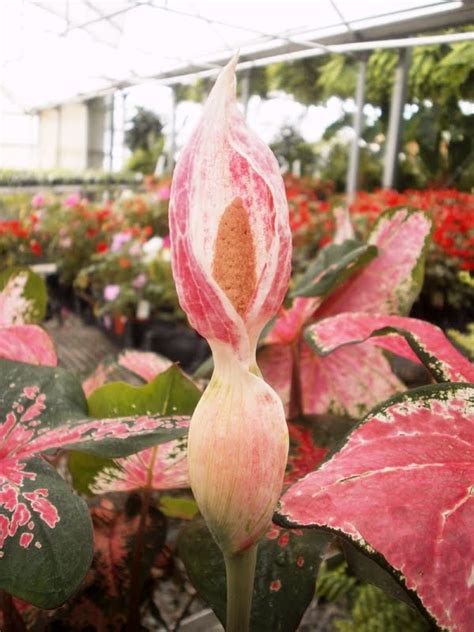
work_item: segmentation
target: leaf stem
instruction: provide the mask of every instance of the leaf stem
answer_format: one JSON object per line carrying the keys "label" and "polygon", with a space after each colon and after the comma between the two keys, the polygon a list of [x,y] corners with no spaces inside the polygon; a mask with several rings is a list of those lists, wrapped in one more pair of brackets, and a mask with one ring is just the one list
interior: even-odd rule
{"label": "leaf stem", "polygon": [[126,629],[129,632],[133,632],[139,629],[140,625],[140,606],[142,587],[143,583],[141,575],[141,567],[143,550],[145,542],[145,535],[146,525],[150,504],[151,489],[147,487],[142,489],[141,500],[141,508],[139,522],[135,538],[135,543],[131,567],[130,578],[129,614]]}
{"label": "leaf stem", "polygon": [[4,591],[0,591],[0,604],[3,615],[3,628],[4,632],[26,632],[26,627],[22,617],[16,608],[11,595]]}
{"label": "leaf stem", "polygon": [[289,420],[294,420],[300,418],[303,412],[302,391],[301,385],[300,362],[300,358],[301,344],[299,339],[296,339],[291,346],[292,358],[291,385],[290,390]]}
{"label": "leaf stem", "polygon": [[250,626],[250,619],[257,550],[257,546],[255,545],[245,551],[234,555],[224,555],[226,569],[227,587],[227,613],[226,632],[249,632]]}

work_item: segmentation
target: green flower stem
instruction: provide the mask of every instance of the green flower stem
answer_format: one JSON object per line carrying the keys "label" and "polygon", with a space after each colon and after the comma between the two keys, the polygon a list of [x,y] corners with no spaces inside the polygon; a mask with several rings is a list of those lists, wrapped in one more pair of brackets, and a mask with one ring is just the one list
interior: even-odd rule
{"label": "green flower stem", "polygon": [[257,546],[255,545],[245,551],[234,555],[224,555],[226,569],[227,587],[227,601],[226,632],[249,632],[250,626],[250,619],[253,589],[256,564]]}

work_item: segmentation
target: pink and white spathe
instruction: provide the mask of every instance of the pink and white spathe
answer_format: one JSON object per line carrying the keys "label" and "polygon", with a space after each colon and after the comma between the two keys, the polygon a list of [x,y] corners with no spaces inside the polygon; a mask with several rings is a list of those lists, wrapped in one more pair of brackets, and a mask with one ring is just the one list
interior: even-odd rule
{"label": "pink and white spathe", "polygon": [[216,341],[230,346],[244,364],[251,365],[254,361],[256,342],[263,327],[274,316],[282,301],[288,286],[291,263],[291,236],[288,220],[288,209],[284,187],[277,161],[271,151],[246,125],[235,99],[235,57],[220,74],[204,108],[202,118],[187,145],[182,152],[174,173],[170,204],[170,225],[173,271],[180,301],[192,325],[213,345]]}
{"label": "pink and white spathe", "polygon": [[173,271],[181,304],[191,323],[208,341],[212,349],[215,369],[212,378],[192,417],[188,445],[188,460],[191,485],[200,509],[212,533],[225,554],[232,555],[251,548],[267,530],[281,490],[288,452],[288,433],[283,407],[276,393],[263,380],[255,362],[257,340],[263,328],[279,309],[288,286],[291,261],[291,238],[284,187],[277,162],[269,148],[248,129],[235,102],[235,58],[222,71],[205,105],[201,121],[181,155],[175,170],[170,201],[170,228]]}

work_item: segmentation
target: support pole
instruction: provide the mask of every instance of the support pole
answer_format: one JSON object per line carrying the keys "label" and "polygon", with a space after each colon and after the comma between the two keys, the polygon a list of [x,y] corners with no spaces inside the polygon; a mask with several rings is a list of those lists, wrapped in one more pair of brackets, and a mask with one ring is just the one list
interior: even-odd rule
{"label": "support pole", "polygon": [[171,174],[173,170],[174,166],[174,160],[176,148],[176,95],[175,90],[173,86],[171,86],[171,107],[170,128],[168,149],[167,158],[167,171]]}
{"label": "support pole", "polygon": [[357,190],[359,166],[360,142],[363,125],[363,111],[365,95],[365,89],[367,62],[366,56],[358,61],[358,72],[355,99],[355,104],[356,108],[354,113],[353,124],[353,131],[354,135],[351,147],[348,166],[346,191],[347,193],[348,202],[352,201]]}
{"label": "support pole", "polygon": [[115,93],[112,93],[110,97],[109,113],[110,135],[109,140],[109,144],[108,167],[110,172],[114,171],[113,170],[113,161],[114,139],[114,111],[115,97]]}
{"label": "support pole", "polygon": [[243,106],[244,112],[244,117],[247,118],[248,106],[249,99],[250,95],[250,76],[251,70],[247,68],[243,73],[241,77],[241,101]]}
{"label": "support pole", "polygon": [[408,78],[408,73],[410,62],[410,49],[406,48],[399,51],[399,61],[396,69],[391,101],[388,131],[387,135],[383,177],[382,183],[384,188],[394,188],[396,181],[398,162],[398,156],[403,129],[403,115],[406,98]]}

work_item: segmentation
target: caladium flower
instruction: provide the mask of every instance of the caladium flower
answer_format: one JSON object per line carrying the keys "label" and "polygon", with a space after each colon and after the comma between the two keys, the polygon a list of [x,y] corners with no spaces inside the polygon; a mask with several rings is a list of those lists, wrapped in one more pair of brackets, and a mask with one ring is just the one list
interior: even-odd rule
{"label": "caladium flower", "polygon": [[340,241],[350,235],[346,217],[340,216],[337,231],[333,245],[321,253],[321,265],[315,267],[317,274],[303,289],[302,295],[295,298],[291,307],[281,313],[266,337],[258,358],[264,376],[279,393],[290,415],[332,413],[358,417],[395,392],[403,390],[404,386],[392,372],[389,363],[381,351],[369,343],[363,342],[355,348],[347,347],[337,349],[326,357],[318,357],[305,341],[303,335],[306,326],[344,312],[366,312],[382,314],[399,314],[408,312],[420,288],[423,275],[424,256],[431,231],[431,222],[425,212],[401,208],[389,211],[380,217],[369,238],[365,249],[358,242]]}
{"label": "caladium flower", "polygon": [[[204,108],[202,119],[181,155],[174,174],[170,205],[170,229],[173,270],[180,302],[191,323],[209,342],[215,359],[213,376],[192,417],[189,436],[188,459],[191,485],[200,509],[214,537],[223,551],[229,575],[242,571],[241,562],[234,564],[237,555],[248,555],[246,593],[236,598],[251,601],[256,542],[266,531],[281,490],[288,451],[288,434],[283,407],[277,395],[262,379],[255,361],[257,340],[263,328],[280,306],[288,285],[291,260],[291,241],[285,192],[277,161],[268,148],[247,128],[235,98],[235,58],[221,73]],[[229,630],[248,629],[249,604],[234,611],[232,605],[238,591],[229,578]]]}

